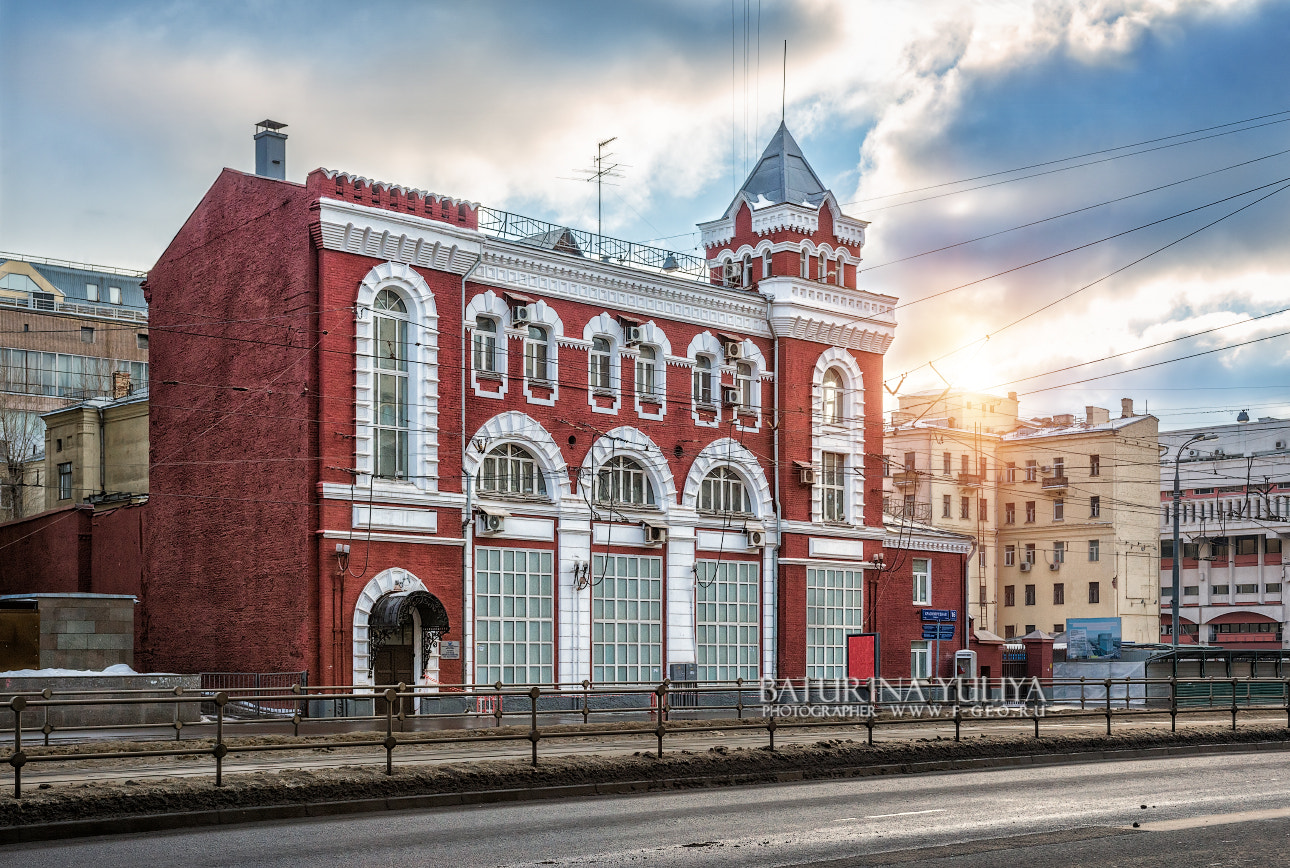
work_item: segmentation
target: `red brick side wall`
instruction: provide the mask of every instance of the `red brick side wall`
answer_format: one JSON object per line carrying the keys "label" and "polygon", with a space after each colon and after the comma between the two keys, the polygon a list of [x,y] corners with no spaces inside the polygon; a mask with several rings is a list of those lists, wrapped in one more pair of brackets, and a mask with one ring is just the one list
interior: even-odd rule
{"label": "red brick side wall", "polygon": [[224,170],[149,275],[151,379],[150,460],[151,518],[147,525],[143,608],[143,666],[168,670],[317,671],[316,552],[308,541],[317,523],[314,504],[317,445],[317,299],[308,225],[308,197],[303,186]]}
{"label": "red brick side wall", "polygon": [[[49,593],[74,593],[86,590],[80,586],[82,572],[88,578],[90,567],[89,558],[90,508],[72,506],[0,525],[0,594]],[[87,541],[82,547],[81,537]]]}
{"label": "red brick side wall", "polygon": [[[933,662],[932,676],[951,677],[954,653],[965,646],[963,639],[967,612],[963,582],[964,556],[960,554],[903,550],[887,548],[884,552],[884,560],[891,569],[878,574],[874,581],[872,571],[866,594],[876,593],[876,601],[872,597],[865,607],[871,612],[876,611],[876,625],[881,635],[881,675],[887,679],[910,678],[910,661],[911,642],[922,640],[922,609],[951,609],[959,612],[954,641],[940,641],[939,663]],[[913,604],[913,580],[912,561],[915,557],[931,559],[931,602],[927,604]]]}

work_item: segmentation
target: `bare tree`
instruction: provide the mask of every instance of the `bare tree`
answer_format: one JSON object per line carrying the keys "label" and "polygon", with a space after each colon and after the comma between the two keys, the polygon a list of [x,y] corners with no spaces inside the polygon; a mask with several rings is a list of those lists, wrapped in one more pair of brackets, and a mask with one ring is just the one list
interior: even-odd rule
{"label": "bare tree", "polygon": [[24,518],[27,483],[25,469],[26,464],[43,444],[43,428],[37,414],[25,409],[23,397],[0,389],[0,487],[5,495],[0,501],[8,503],[10,519]]}

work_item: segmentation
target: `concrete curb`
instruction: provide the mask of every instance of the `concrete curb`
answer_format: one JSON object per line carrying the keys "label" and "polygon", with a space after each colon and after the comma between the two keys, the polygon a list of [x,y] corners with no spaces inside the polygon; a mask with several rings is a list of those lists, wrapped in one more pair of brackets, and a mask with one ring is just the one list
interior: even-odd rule
{"label": "concrete curb", "polygon": [[826,769],[784,770],[762,774],[739,774],[460,792],[262,806],[65,821],[0,828],[0,845],[85,837],[127,834],[272,821],[316,818],[390,811],[420,810],[484,804],[495,804],[629,794],[672,789],[692,789],[784,783],[817,780],[1052,765],[1236,753],[1290,751],[1290,741],[1275,741],[1167,746],[1148,748],[904,762]]}

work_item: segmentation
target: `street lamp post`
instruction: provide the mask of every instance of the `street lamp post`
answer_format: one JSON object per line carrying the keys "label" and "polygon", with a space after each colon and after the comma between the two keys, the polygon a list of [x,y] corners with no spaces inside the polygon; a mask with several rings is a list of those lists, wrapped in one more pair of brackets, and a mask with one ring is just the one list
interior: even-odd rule
{"label": "street lamp post", "polygon": [[1180,490],[1179,467],[1181,452],[1193,443],[1218,439],[1216,434],[1198,434],[1185,442],[1176,450],[1172,498],[1172,529],[1173,533],[1172,566],[1171,638],[1172,650],[1176,652],[1179,644],[1180,622],[1180,563],[1182,554],[1180,544],[1180,526],[1179,515],[1181,496]]}

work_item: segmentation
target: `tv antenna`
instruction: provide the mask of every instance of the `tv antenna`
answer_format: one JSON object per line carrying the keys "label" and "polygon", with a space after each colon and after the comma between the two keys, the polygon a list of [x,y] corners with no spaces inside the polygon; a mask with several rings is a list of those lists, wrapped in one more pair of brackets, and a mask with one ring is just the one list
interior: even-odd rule
{"label": "tv antenna", "polygon": [[595,182],[597,190],[597,256],[603,258],[602,247],[603,227],[603,188],[605,179],[615,179],[624,177],[619,170],[624,164],[610,162],[615,155],[605,153],[606,146],[617,140],[617,136],[598,142],[597,153],[593,160],[593,169],[576,170],[584,175],[587,182]]}

